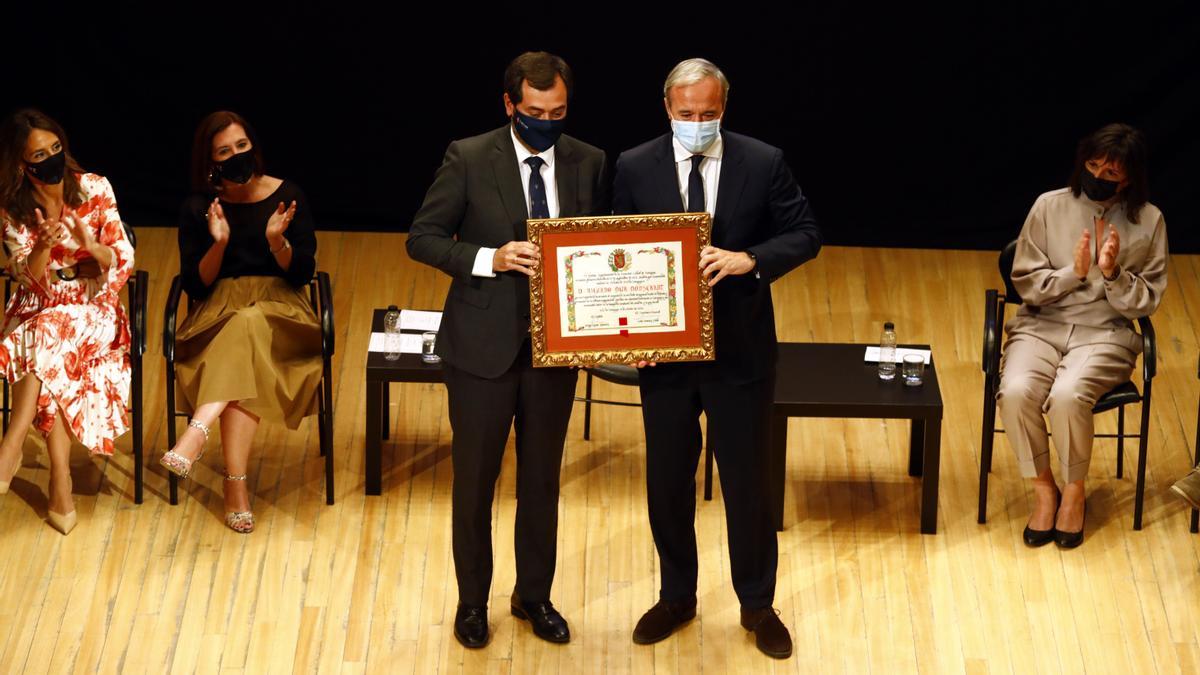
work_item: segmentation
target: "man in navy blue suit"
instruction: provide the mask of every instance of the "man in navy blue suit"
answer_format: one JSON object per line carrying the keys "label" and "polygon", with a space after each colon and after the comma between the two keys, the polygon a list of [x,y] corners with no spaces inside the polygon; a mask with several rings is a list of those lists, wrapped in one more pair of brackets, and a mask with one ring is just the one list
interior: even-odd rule
{"label": "man in navy blue suit", "polygon": [[713,288],[716,359],[712,362],[663,364],[641,370],[641,394],[646,437],[648,513],[661,564],[660,600],[639,620],[632,637],[637,644],[661,641],[695,616],[698,567],[695,529],[696,468],[701,450],[700,412],[706,415],[724,497],[733,584],[742,607],[741,624],[754,633],[758,649],[771,656],[786,659],[792,652],[791,636],[773,608],[778,552],[769,504],[767,434],[777,349],[770,283],[816,255],[822,240],[808,203],[784,161],[781,149],[720,128],[730,86],[724,74],[708,60],[691,58],[675,66],[664,84],[664,103],[673,131],[621,154],[616,166],[612,208],[616,214],[707,212],[713,215],[712,244],[701,251],[700,272]]}
{"label": "man in navy blue suit", "polygon": [[437,347],[443,364],[453,438],[452,545],[459,600],[453,635],[467,648],[482,648],[490,639],[487,608],[493,574],[492,509],[507,439],[514,426],[518,476],[514,540],[516,584],[509,604],[513,615],[530,622],[535,635],[556,644],[570,641],[569,625],[549,600],[556,566],[561,461],[576,388],[577,371],[567,368],[534,368],[531,361],[529,279],[540,260],[540,250],[527,240],[527,219],[605,214],[609,209],[605,152],[563,133],[574,79],[564,59],[545,52],[527,52],[514,59],[505,72],[503,101],[510,121],[498,129],[451,143],[410,229],[406,246],[411,259],[436,267],[452,277]]}

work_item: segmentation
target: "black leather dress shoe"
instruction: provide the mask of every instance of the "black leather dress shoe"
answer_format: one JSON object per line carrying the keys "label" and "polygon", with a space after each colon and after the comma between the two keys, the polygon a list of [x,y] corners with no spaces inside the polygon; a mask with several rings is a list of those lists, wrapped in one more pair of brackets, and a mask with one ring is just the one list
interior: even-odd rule
{"label": "black leather dress shoe", "polygon": [[632,638],[634,643],[643,645],[656,643],[670,636],[673,632],[696,616],[696,601],[674,603],[660,600],[641,617],[635,627]]}
{"label": "black leather dress shoe", "polygon": [[454,625],[454,636],[464,647],[476,649],[486,646],[489,640],[488,616],[486,607],[471,607],[460,603],[457,610]]}
{"label": "black leather dress shoe", "polygon": [[1065,532],[1054,529],[1054,539],[1057,546],[1061,549],[1072,549],[1079,546],[1082,542],[1084,537],[1084,527],[1086,520],[1086,501],[1083,510],[1083,519],[1080,530],[1076,532]]}
{"label": "black leather dress shoe", "polygon": [[765,654],[774,658],[783,659],[790,657],[793,647],[789,631],[779,618],[777,612],[771,607],[751,610],[743,608],[741,612],[741,625],[747,630],[755,633],[756,647]]}
{"label": "black leather dress shoe", "polygon": [[1053,528],[1046,530],[1036,530],[1032,529],[1027,525],[1023,533],[1023,539],[1026,546],[1033,547],[1039,547],[1049,543],[1055,539],[1056,530]]}
{"label": "black leather dress shoe", "polygon": [[537,602],[524,602],[514,593],[511,599],[511,612],[513,616],[530,622],[533,631],[536,636],[551,643],[562,644],[570,641],[570,632],[566,621],[549,601]]}

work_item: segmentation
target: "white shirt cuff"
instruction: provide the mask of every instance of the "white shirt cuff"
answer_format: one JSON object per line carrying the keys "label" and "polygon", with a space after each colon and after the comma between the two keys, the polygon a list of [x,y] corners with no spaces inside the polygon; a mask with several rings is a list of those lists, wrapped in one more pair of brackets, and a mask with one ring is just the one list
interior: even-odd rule
{"label": "white shirt cuff", "polygon": [[478,251],[472,270],[472,275],[479,277],[495,277],[496,275],[493,270],[493,260],[496,249],[492,248],[481,247]]}

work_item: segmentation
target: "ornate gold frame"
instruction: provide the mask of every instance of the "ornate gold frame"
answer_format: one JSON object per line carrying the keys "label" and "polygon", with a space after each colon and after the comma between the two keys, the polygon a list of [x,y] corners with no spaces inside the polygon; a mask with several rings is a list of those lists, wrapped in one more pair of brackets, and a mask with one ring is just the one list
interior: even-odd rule
{"label": "ornate gold frame", "polygon": [[[530,282],[530,312],[533,366],[538,367],[588,366],[602,364],[635,364],[640,361],[657,362],[703,361],[715,359],[712,293],[711,289],[700,274],[696,275],[700,345],[645,348],[566,351],[547,353],[546,326],[543,267],[539,265],[534,270]],[[529,242],[542,249],[544,234],[694,228],[697,236],[697,254],[711,242],[711,216],[706,213],[677,213],[622,216],[606,216],[527,220]],[[698,259],[682,263],[698,266]]]}

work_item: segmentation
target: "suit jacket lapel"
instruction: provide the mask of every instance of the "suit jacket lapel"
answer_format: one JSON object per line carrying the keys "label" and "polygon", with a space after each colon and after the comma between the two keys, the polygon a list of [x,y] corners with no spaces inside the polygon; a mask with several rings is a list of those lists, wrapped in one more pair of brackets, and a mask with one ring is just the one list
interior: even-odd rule
{"label": "suit jacket lapel", "polygon": [[672,135],[668,133],[664,136],[655,155],[658,161],[658,166],[655,171],[656,191],[663,196],[662,213],[677,213],[685,211],[680,190],[679,181],[672,142]]}
{"label": "suit jacket lapel", "polygon": [[745,181],[745,172],[740,168],[744,158],[743,148],[728,134],[722,133],[724,146],[719,179],[713,226],[714,238],[718,229],[723,230],[728,224],[733,222]]}
{"label": "suit jacket lapel", "polygon": [[581,215],[579,211],[579,188],[578,184],[579,172],[569,141],[562,142],[567,139],[560,139],[555,148],[555,178],[559,208],[559,217],[573,217]]}
{"label": "suit jacket lapel", "polygon": [[496,143],[492,158],[492,165],[500,197],[505,209],[509,222],[514,224],[514,235],[519,240],[525,240],[525,221],[528,217],[523,191],[522,183],[517,163],[514,145],[508,126],[496,131]]}

